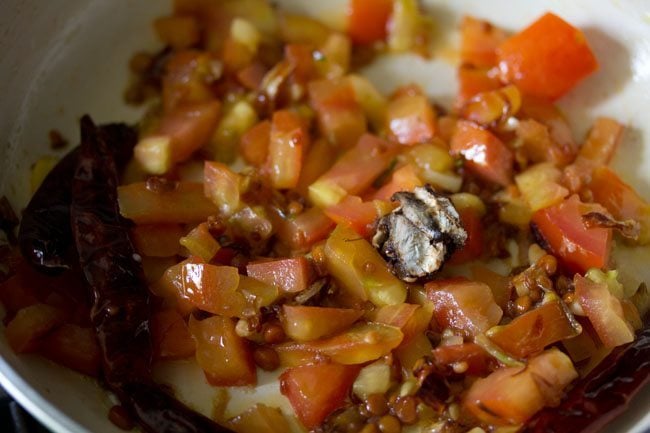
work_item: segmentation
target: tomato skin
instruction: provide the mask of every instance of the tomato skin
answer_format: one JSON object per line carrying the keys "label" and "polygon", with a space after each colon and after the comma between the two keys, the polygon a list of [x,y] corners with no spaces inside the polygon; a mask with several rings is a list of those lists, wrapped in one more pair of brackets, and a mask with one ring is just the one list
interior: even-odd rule
{"label": "tomato skin", "polygon": [[216,386],[238,386],[255,385],[257,381],[257,375],[252,352],[246,340],[236,334],[234,322],[230,319],[219,316],[215,316],[199,321],[190,316],[189,329],[196,342],[196,361],[204,371],[208,382]]}
{"label": "tomato skin", "polygon": [[242,156],[246,162],[257,167],[261,167],[267,159],[271,129],[271,121],[265,120],[250,128],[241,138],[240,143],[240,151]]}
{"label": "tomato skin", "polygon": [[550,349],[531,359],[525,367],[519,367],[499,368],[488,376],[473,383],[463,398],[462,405],[464,410],[482,422],[496,426],[522,424],[534,414],[545,406],[550,406],[558,404],[562,397],[565,387],[579,376],[571,361],[565,354],[556,349]]}
{"label": "tomato skin", "polygon": [[118,198],[121,216],[132,220],[137,224],[176,223],[199,223],[218,212],[217,208],[204,194],[204,187],[203,183],[185,182],[180,182],[177,188],[172,191],[158,192],[149,191],[143,181],[118,187]]}
{"label": "tomato skin", "polygon": [[43,340],[41,350],[46,357],[64,366],[92,377],[97,377],[100,371],[101,365],[101,352],[95,334],[95,330],[91,328],[86,328],[71,324],[65,324],[55,330]]}
{"label": "tomato skin", "polygon": [[313,269],[310,262],[303,256],[300,257],[277,259],[249,263],[246,267],[247,275],[265,283],[277,287],[281,292],[288,293],[295,293],[307,289],[313,277]]}
{"label": "tomato skin", "polygon": [[274,346],[283,365],[292,367],[315,361],[325,356],[337,363],[348,365],[357,365],[376,360],[388,354],[402,343],[404,334],[397,327],[374,322],[356,324],[344,332],[330,337],[312,341],[302,342],[289,342]]}
{"label": "tomato skin", "polygon": [[322,135],[338,148],[349,148],[355,145],[359,139],[367,130],[366,119],[363,111],[356,98],[353,86],[350,81],[344,78],[340,79],[311,81],[308,86],[309,96],[311,105],[316,111],[320,130]]}
{"label": "tomato skin", "polygon": [[348,17],[348,34],[355,44],[365,45],[380,41],[385,39],[387,31],[387,24],[393,9],[393,0],[350,0],[347,11]]}
{"label": "tomato skin", "polygon": [[150,320],[150,324],[154,354],[157,359],[182,359],[194,355],[196,349],[196,345],[185,321],[181,315],[174,310],[165,310],[154,313]]}
{"label": "tomato skin", "polygon": [[288,398],[300,422],[309,429],[319,426],[329,414],[343,405],[353,383],[359,372],[360,368],[356,366],[348,366],[332,363],[304,365],[286,370],[280,377],[280,392]]}
{"label": "tomato skin", "polygon": [[458,277],[449,279],[432,281],[424,285],[428,298],[434,305],[434,318],[441,330],[445,328],[454,328],[464,330],[474,335],[484,332],[491,327],[499,323],[503,313],[500,307],[496,305],[492,292],[486,284]]}
{"label": "tomato skin", "polygon": [[492,133],[472,122],[464,120],[459,120],[454,134],[451,139],[450,150],[451,155],[462,155],[465,159],[465,166],[479,176],[488,181],[504,186],[511,184],[514,158],[511,150],[499,139]]}
{"label": "tomato skin", "polygon": [[315,340],[322,337],[327,337],[347,329],[365,313],[361,310],[310,306],[299,306],[283,305],[281,320],[286,334],[292,339],[299,342]]}
{"label": "tomato skin", "polygon": [[459,86],[459,90],[456,98],[455,105],[458,108],[463,107],[466,102],[474,96],[480,93],[499,89],[502,85],[498,77],[498,73],[495,69],[479,68],[468,65],[461,65],[457,71],[457,75]]}
{"label": "tomato skin", "polygon": [[373,202],[364,202],[360,197],[356,196],[348,195],[340,202],[325,209],[324,213],[334,222],[351,228],[357,232],[360,236],[366,238],[372,234],[374,224],[378,216],[376,208]]}
{"label": "tomato skin", "polygon": [[531,310],[516,318],[508,324],[491,329],[487,334],[490,339],[503,349],[518,358],[524,358],[536,353],[543,351],[546,346],[559,341],[576,336],[580,332],[573,327],[559,301],[549,302]]}
{"label": "tomato skin", "polygon": [[447,366],[452,369],[455,364],[464,362],[468,365],[465,374],[470,375],[482,376],[490,372],[491,365],[494,364],[494,359],[481,347],[474,343],[463,343],[461,344],[435,347],[432,352],[432,356],[435,363],[441,366]]}
{"label": "tomato skin", "polygon": [[471,65],[477,67],[491,67],[497,64],[497,56],[496,51],[499,46],[506,38],[505,32],[488,22],[468,16],[464,16],[460,25],[461,37],[461,63],[465,65]]}
{"label": "tomato skin", "polygon": [[322,210],[316,207],[312,207],[303,212],[296,217],[290,220],[280,219],[278,226],[278,236],[281,241],[295,252],[305,252],[314,244],[326,238],[334,227],[335,223],[324,214]]}
{"label": "tomato skin", "polygon": [[449,263],[454,265],[468,262],[480,258],[483,253],[483,225],[481,221],[481,217],[477,211],[470,208],[458,210],[462,225],[468,236],[465,245],[451,256]]}
{"label": "tomato skin", "polygon": [[8,342],[10,346],[15,352],[20,353],[30,352],[37,349],[41,338],[63,323],[65,319],[65,313],[54,307],[41,303],[37,303],[24,308],[18,311],[14,317],[6,326],[5,333]]}
{"label": "tomato skin", "polygon": [[574,276],[575,294],[578,302],[586,314],[594,328],[599,338],[605,347],[612,348],[630,342],[634,340],[634,331],[632,327],[625,318],[621,302],[615,296],[611,294],[607,288],[606,283],[596,283],[579,275]]}
{"label": "tomato skin", "polygon": [[274,112],[272,120],[268,153],[266,165],[272,186],[278,189],[295,188],[298,182],[302,165],[303,154],[309,145],[309,135],[305,129],[302,120],[297,113],[286,110]]}
{"label": "tomato skin", "polygon": [[[375,179],[388,167],[396,152],[395,146],[371,134],[364,134],[355,146],[347,151],[335,162],[333,166],[322,175],[309,188],[309,198],[316,205],[324,208],[337,203],[347,194],[358,195],[367,190]],[[328,189],[333,189],[343,194],[337,200],[323,200],[318,193],[323,188]]]}
{"label": "tomato skin", "polygon": [[389,182],[381,187],[376,193],[372,195],[372,198],[385,201],[390,201],[394,193],[401,191],[412,191],[417,187],[423,184],[422,180],[418,177],[417,170],[413,164],[409,163],[399,168],[394,171]]}
{"label": "tomato skin", "polygon": [[507,40],[497,48],[502,81],[515,84],[526,94],[553,101],[564,95],[579,82],[598,68],[598,63],[582,32],[552,13],[547,13],[525,29]]}
{"label": "tomato skin", "polygon": [[613,157],[621,142],[624,130],[624,126],[614,119],[603,117],[599,117],[594,123],[585,142],[579,152],[579,156],[599,165],[604,165],[609,163]]}
{"label": "tomato skin", "polygon": [[590,182],[586,186],[593,196],[593,200],[603,206],[617,219],[621,220],[632,219],[638,221],[641,226],[641,232],[638,240],[642,245],[650,241],[650,205],[630,186],[621,180],[617,174],[606,166],[602,166],[595,169],[592,174]]}
{"label": "tomato skin", "polygon": [[531,222],[542,237],[551,253],[558,257],[563,265],[571,272],[577,272],[582,274],[590,268],[604,268],[608,262],[611,247],[612,229],[604,228],[585,228],[582,219],[581,202],[575,194],[557,205],[542,209],[534,213]]}
{"label": "tomato skin", "polygon": [[374,318],[376,322],[398,327],[404,335],[401,346],[409,342],[418,335],[422,333],[428,328],[432,318],[433,312],[433,307],[429,304],[424,306],[413,304],[404,303],[393,305],[387,305],[378,309]]}
{"label": "tomato skin", "polygon": [[181,162],[186,160],[197,150],[207,143],[217,125],[221,110],[221,104],[217,101],[207,101],[178,107],[166,114],[162,118],[156,135],[169,136],[171,139],[171,157],[173,162]]}
{"label": "tomato skin", "polygon": [[436,114],[427,97],[421,94],[412,94],[406,92],[396,97],[390,101],[387,110],[387,126],[393,140],[404,145],[409,145],[426,142],[430,141],[435,135],[436,131]]}

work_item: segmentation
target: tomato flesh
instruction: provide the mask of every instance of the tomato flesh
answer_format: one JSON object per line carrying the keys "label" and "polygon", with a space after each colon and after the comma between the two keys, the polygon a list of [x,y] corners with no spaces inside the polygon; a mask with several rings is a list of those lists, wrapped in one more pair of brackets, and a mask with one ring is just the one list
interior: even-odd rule
{"label": "tomato flesh", "polygon": [[330,336],[346,330],[364,314],[361,310],[326,307],[306,306],[297,306],[283,305],[282,310],[282,322],[286,335],[297,342],[312,341],[324,337]]}
{"label": "tomato flesh", "polygon": [[333,363],[304,365],[286,370],[280,377],[280,386],[282,394],[288,398],[298,418],[303,425],[310,429],[317,427],[335,410],[342,406],[359,371],[359,367],[342,365]]}
{"label": "tomato flesh", "polygon": [[496,304],[491,290],[486,284],[461,278],[452,278],[454,279],[438,280],[424,284],[428,299],[434,304],[434,317],[440,329],[451,328],[464,330],[473,335],[482,333],[499,322],[503,314],[501,308]]}
{"label": "tomato flesh", "polygon": [[578,197],[574,195],[558,204],[538,211],[534,213],[531,221],[543,238],[551,253],[555,255],[569,271],[583,273],[592,268],[602,268],[607,265],[611,247],[612,229],[604,228],[585,228],[582,218],[583,213],[581,209],[582,205]]}
{"label": "tomato flesh", "polygon": [[582,32],[552,13],[547,13],[525,29],[502,43],[497,50],[502,81],[516,84],[524,93],[552,101],[564,95],[578,83],[598,68],[598,63]]}
{"label": "tomato flesh", "polygon": [[278,288],[281,291],[285,293],[296,293],[307,289],[311,281],[313,274],[313,270],[311,265],[305,257],[300,257],[254,262],[247,265],[246,270],[248,276]]}

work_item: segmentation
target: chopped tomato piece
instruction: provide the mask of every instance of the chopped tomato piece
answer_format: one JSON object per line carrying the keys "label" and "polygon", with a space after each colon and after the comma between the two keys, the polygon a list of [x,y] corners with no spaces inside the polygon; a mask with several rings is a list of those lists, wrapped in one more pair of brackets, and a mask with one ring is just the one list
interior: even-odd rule
{"label": "chopped tomato piece", "polygon": [[219,210],[224,215],[229,216],[239,210],[241,204],[240,189],[240,175],[234,172],[225,164],[219,162],[209,161],[204,161],[204,194]]}
{"label": "chopped tomato piece", "polygon": [[278,236],[280,240],[294,251],[301,252],[307,251],[313,244],[326,238],[334,227],[335,223],[331,219],[326,216],[322,210],[316,207],[313,207],[306,210],[294,218],[289,220],[281,220],[278,231]]}
{"label": "chopped tomato piece", "polygon": [[549,157],[554,158],[558,158],[558,164],[563,165],[572,161],[578,152],[578,145],[573,136],[573,132],[561,110],[554,103],[523,94],[524,98],[521,110],[523,117],[527,117],[544,125],[548,131],[548,136],[551,140],[553,149],[546,149],[551,154],[556,154],[553,156],[548,155],[546,160],[553,162]]}
{"label": "chopped tomato piece", "polygon": [[131,232],[131,238],[139,254],[150,257],[169,257],[177,255],[180,251],[179,239],[184,235],[183,227],[178,224],[143,224],[134,226]]}
{"label": "chopped tomato piece", "polygon": [[552,349],[541,354],[529,361],[527,366],[503,368],[498,369],[485,378],[479,379],[473,383],[463,399],[462,405],[464,409],[483,423],[494,425],[515,425],[522,424],[543,407],[558,405],[564,393],[565,387],[578,377],[570,359],[564,354],[558,350]]}
{"label": "chopped tomato piece", "polygon": [[334,222],[351,228],[364,238],[368,237],[372,233],[374,224],[378,216],[376,207],[373,202],[364,202],[360,197],[348,195],[343,200],[336,204],[325,209],[324,213]]}
{"label": "chopped tomato piece", "polygon": [[578,302],[586,314],[597,333],[604,346],[608,348],[612,348],[630,342],[634,340],[634,331],[632,327],[625,318],[623,308],[618,298],[611,294],[607,287],[607,283],[596,283],[579,275],[574,276],[575,294]]}
{"label": "chopped tomato piece", "polygon": [[387,125],[391,135],[394,140],[401,144],[409,145],[426,142],[430,141],[435,135],[436,129],[436,113],[426,96],[419,94],[410,94],[406,93],[398,96],[389,102],[387,113]]}
{"label": "chopped tomato piece", "polygon": [[[394,193],[401,191],[413,191],[416,187],[424,185],[418,175],[418,171],[413,164],[409,163],[399,168],[394,171],[389,182],[381,187],[372,197],[375,199],[386,201],[390,201],[390,200]],[[413,158],[417,160],[417,155]]]}
{"label": "chopped tomato piece", "polygon": [[304,365],[286,370],[280,377],[281,393],[288,398],[298,418],[304,426],[310,429],[318,427],[325,419],[332,412],[342,406],[359,371],[358,366],[349,366],[332,363],[323,363],[321,364]]}
{"label": "chopped tomato piece", "polygon": [[341,78],[342,79],[313,81],[308,84],[310,101],[317,114],[321,133],[332,143],[341,148],[349,148],[355,145],[359,139],[367,130],[365,115],[355,96],[354,88],[349,80]]}
{"label": "chopped tomato piece", "polygon": [[506,309],[511,296],[512,288],[510,284],[510,278],[506,276],[503,276],[493,271],[483,264],[476,264],[471,267],[472,279],[478,281],[482,282],[488,285],[492,291],[495,301],[502,309]]}
{"label": "chopped tomato piece", "polygon": [[204,187],[202,183],[186,182],[180,182],[177,187],[169,191],[150,191],[144,182],[118,186],[118,198],[121,216],[132,220],[137,224],[176,223],[198,223],[206,220],[210,216],[218,213],[218,209],[204,194]]}
{"label": "chopped tomato piece", "polygon": [[309,187],[309,198],[313,203],[322,208],[328,207],[337,203],[347,195],[358,195],[364,192],[381,173],[387,169],[396,152],[394,147],[380,138],[370,134],[364,134],[359,140],[356,146],[344,153],[328,171]]}
{"label": "chopped tomato piece", "polygon": [[302,291],[308,288],[313,276],[313,269],[311,263],[303,256],[300,257],[277,259],[249,263],[246,267],[247,275],[265,283],[276,287],[285,293],[294,293]]}
{"label": "chopped tomato piece", "polygon": [[643,244],[650,242],[650,204],[642,198],[639,195],[633,188],[621,180],[619,176],[613,171],[607,167],[603,166],[594,170],[590,181],[586,186],[591,192],[594,201],[605,207],[616,219],[623,220],[632,219],[639,222],[641,226],[641,232],[638,241]]}
{"label": "chopped tomato piece", "polygon": [[361,310],[310,306],[299,306],[283,305],[281,320],[287,336],[296,341],[300,342],[316,340],[322,337],[327,337],[347,329],[365,313]]}
{"label": "chopped tomato piece", "polygon": [[38,303],[24,308],[18,311],[14,317],[6,326],[5,333],[8,342],[11,348],[17,353],[21,353],[33,351],[37,349],[41,338],[42,338],[56,327],[62,324],[65,319],[65,314],[59,309],[42,303]]}
{"label": "chopped tomato piece", "polygon": [[562,340],[576,336],[580,333],[580,329],[573,324],[559,301],[552,301],[531,310],[516,318],[506,325],[496,327],[489,330],[486,335],[500,347],[516,357],[523,358],[542,351],[549,345]]}
{"label": "chopped tomato piece", "polygon": [[552,101],[562,96],[570,90],[579,82],[598,68],[598,63],[582,32],[551,12],[547,13],[525,29],[507,40],[497,48],[501,78],[505,82],[516,84],[524,93]]}
{"label": "chopped tomato piece", "polygon": [[253,61],[251,64],[238,71],[237,75],[237,79],[246,89],[251,90],[257,90],[261,85],[264,77],[268,71],[266,67],[262,63],[258,61]]}
{"label": "chopped tomato piece", "polygon": [[280,358],[282,365],[289,366],[295,366],[310,362],[314,362],[324,355],[333,361],[341,364],[352,365],[361,364],[378,359],[388,354],[394,349],[399,346],[403,339],[403,333],[397,327],[371,322],[356,325],[344,332],[335,336],[318,340],[305,342],[288,342],[274,347]]}
{"label": "chopped tomato piece", "polygon": [[458,108],[462,107],[468,100],[479,93],[498,89],[503,85],[498,77],[498,69],[479,68],[468,65],[461,65],[458,69],[457,74],[459,89],[455,105]]}
{"label": "chopped tomato piece", "polygon": [[187,324],[181,315],[174,310],[164,310],[156,313],[151,317],[150,326],[152,337],[152,343],[155,357],[159,359],[180,359],[189,357],[195,354],[196,345],[189,331]]}
{"label": "chopped tomato piece", "polygon": [[229,266],[219,266],[203,263],[201,259],[194,257],[173,266],[167,270],[159,283],[160,289],[164,294],[176,296],[183,304],[190,304],[195,307],[214,314],[218,314],[230,317],[242,317],[242,312],[247,306],[245,297],[237,290],[240,279],[237,268]]}
{"label": "chopped tomato piece", "polygon": [[469,16],[464,16],[461,22],[460,28],[461,34],[461,63],[479,67],[491,67],[497,64],[497,57],[496,50],[507,37],[505,32],[501,29],[494,26],[489,22]]}
{"label": "chopped tomato piece", "polygon": [[481,376],[490,372],[490,369],[494,362],[493,358],[480,346],[474,343],[463,343],[455,345],[439,346],[432,350],[432,356],[435,363],[440,366],[445,366],[453,370],[460,370],[463,374]]}
{"label": "chopped tomato piece", "polygon": [[97,377],[100,371],[101,365],[101,353],[94,329],[81,327],[73,324],[64,324],[45,337],[41,345],[41,351],[48,358],[64,366],[92,377]]}
{"label": "chopped tomato piece", "polygon": [[584,273],[590,268],[604,268],[608,262],[611,247],[612,229],[604,228],[586,228],[583,223],[582,214],[583,216],[582,204],[578,197],[574,195],[558,204],[538,211],[533,215],[531,223],[536,229],[538,234],[543,238],[545,246],[572,272]]}
{"label": "chopped tomato piece", "polygon": [[207,102],[187,105],[177,108],[162,117],[156,134],[158,135],[170,137],[172,149],[172,162],[176,163],[186,160],[197,150],[207,143],[217,125],[220,113],[221,104],[217,101],[209,101]]}
{"label": "chopped tomato piece", "polygon": [[481,221],[481,217],[478,211],[472,208],[459,209],[459,214],[461,221],[463,227],[467,233],[467,239],[464,246],[453,254],[448,262],[451,264],[462,264],[480,258],[483,253],[484,242],[483,233],[483,225]]}
{"label": "chopped tomato piece", "polygon": [[411,339],[427,330],[432,318],[433,312],[433,306],[429,304],[423,306],[421,305],[403,303],[401,304],[383,306],[377,310],[374,317],[374,321],[397,327],[401,330],[404,335],[402,344],[408,343]]}
{"label": "chopped tomato piece", "polygon": [[191,316],[189,322],[189,329],[196,342],[196,361],[204,371],[208,382],[215,386],[238,386],[255,385],[257,381],[257,374],[252,352],[246,340],[237,335],[233,321],[229,318],[218,316],[214,316],[201,321],[195,319]]}
{"label": "chopped tomato piece", "polygon": [[387,32],[387,24],[393,9],[393,0],[350,0],[347,11],[348,15],[348,24],[347,33],[355,44],[365,45],[380,41],[385,39]]}
{"label": "chopped tomato piece", "polygon": [[466,331],[473,335],[477,335],[498,324],[503,314],[502,309],[494,302],[494,298],[490,288],[486,284],[461,278],[433,281],[425,284],[428,299],[434,303],[434,318],[441,330],[447,328],[454,328]]}
{"label": "chopped tomato piece", "polygon": [[336,159],[336,150],[333,145],[328,142],[328,140],[322,138],[315,141],[310,148],[303,165],[298,184],[296,188],[304,197],[308,197],[309,186],[313,183],[330,168]]}
{"label": "chopped tomato piece", "polygon": [[326,243],[324,251],[326,259],[326,265],[329,272],[337,281],[345,295],[343,300],[348,305],[369,300],[378,306],[398,304],[403,303],[406,298],[406,288],[403,282],[393,275],[388,269],[386,263],[374,247],[366,240],[362,238],[352,229],[339,225],[332,233]]}
{"label": "chopped tomato piece", "polygon": [[297,83],[301,85],[306,85],[313,76],[315,72],[314,61],[314,51],[313,47],[307,44],[299,43],[293,43],[285,45],[284,52],[285,58],[293,70],[292,76]]}
{"label": "chopped tomato piece", "polygon": [[241,138],[240,143],[240,151],[242,156],[247,163],[259,167],[263,165],[267,159],[271,130],[271,121],[265,120],[250,128]]}
{"label": "chopped tomato piece", "polygon": [[201,103],[215,99],[209,83],[215,79],[213,65],[218,60],[209,53],[196,50],[184,50],[173,53],[167,62],[162,82],[162,97],[164,109],[168,112],[181,105],[189,103]]}
{"label": "chopped tomato piece", "polygon": [[599,165],[608,164],[614,155],[622,140],[624,130],[624,126],[615,120],[604,117],[600,117],[594,123],[585,142],[579,152],[579,156]]}
{"label": "chopped tomato piece", "polygon": [[267,161],[267,168],[272,186],[278,189],[295,188],[299,179],[302,164],[303,154],[309,145],[309,135],[303,126],[303,122],[299,115],[290,111],[276,111],[273,115]]}
{"label": "chopped tomato piece", "polygon": [[461,155],[465,160],[465,166],[479,176],[488,181],[506,186],[512,182],[513,163],[514,159],[512,151],[498,138],[494,134],[472,122],[463,120],[459,120],[450,144],[450,154],[455,155]]}

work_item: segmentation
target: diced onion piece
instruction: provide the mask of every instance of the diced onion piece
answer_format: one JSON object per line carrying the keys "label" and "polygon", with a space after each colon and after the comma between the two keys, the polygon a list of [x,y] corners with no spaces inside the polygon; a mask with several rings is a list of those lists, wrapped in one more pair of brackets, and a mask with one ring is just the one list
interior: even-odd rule
{"label": "diced onion piece", "polygon": [[149,173],[158,175],[166,173],[172,166],[172,161],[171,138],[168,136],[151,136],[140,140],[134,149],[134,157],[145,171]]}
{"label": "diced onion piece", "polygon": [[524,198],[533,212],[556,204],[560,202],[569,195],[569,191],[559,184],[562,175],[559,169],[555,167],[551,162],[537,164],[531,167],[516,176],[515,181]]}
{"label": "diced onion piece", "polygon": [[373,394],[385,394],[389,389],[391,385],[391,367],[383,361],[378,361],[361,369],[352,387],[354,394],[363,401],[367,399],[367,397]]}

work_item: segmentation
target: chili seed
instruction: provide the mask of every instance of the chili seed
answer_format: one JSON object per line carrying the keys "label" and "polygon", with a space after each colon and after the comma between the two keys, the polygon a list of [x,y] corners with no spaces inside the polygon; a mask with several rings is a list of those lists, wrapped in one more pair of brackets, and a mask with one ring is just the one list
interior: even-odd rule
{"label": "chili seed", "polygon": [[281,342],[285,340],[285,333],[281,325],[274,322],[264,323],[262,331],[263,337],[265,342],[271,344],[276,344]]}
{"label": "chili seed", "polygon": [[365,403],[365,407],[368,412],[372,415],[376,416],[380,416],[386,414],[388,410],[388,403],[386,398],[383,394],[377,393],[368,396]]}
{"label": "chili seed", "polygon": [[262,369],[266,371],[273,371],[278,368],[280,364],[280,360],[278,355],[276,351],[270,347],[260,346],[255,349],[253,353],[254,360],[257,365]]}
{"label": "chili seed", "polygon": [[381,433],[401,433],[402,427],[399,419],[394,416],[389,415],[385,415],[380,418],[377,423],[378,428]]}
{"label": "chili seed", "polygon": [[417,409],[417,401],[415,397],[411,396],[406,396],[404,397],[399,397],[396,401],[393,410],[395,414],[399,419],[403,423],[408,424],[412,424],[416,422],[418,418]]}
{"label": "chili seed", "polygon": [[119,405],[115,405],[110,408],[108,413],[108,417],[111,422],[116,426],[121,429],[126,431],[134,429],[134,423],[131,418],[129,413],[123,406]]}

